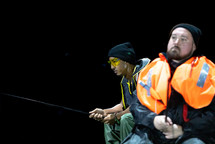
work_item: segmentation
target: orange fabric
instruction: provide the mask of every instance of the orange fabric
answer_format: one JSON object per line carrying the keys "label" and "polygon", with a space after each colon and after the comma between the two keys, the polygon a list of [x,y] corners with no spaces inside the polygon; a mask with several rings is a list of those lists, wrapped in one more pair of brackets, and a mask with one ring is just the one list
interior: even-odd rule
{"label": "orange fabric", "polygon": [[[170,77],[170,72],[168,63],[163,61],[166,61],[165,57],[161,55],[161,57],[156,59],[150,63],[147,67],[140,72],[138,80],[137,88],[137,95],[140,102],[154,112],[159,113],[166,108],[167,104],[167,90],[168,80]],[[147,85],[148,85],[147,81],[149,80],[150,78],[152,83],[151,82],[150,93],[151,94],[149,97],[148,93],[147,89],[145,89],[141,84],[140,86],[140,82],[142,82]],[[152,75],[153,76],[149,77],[149,71],[151,71]],[[161,74],[162,76],[162,77],[160,76]]]}
{"label": "orange fabric", "polygon": [[[204,56],[202,57],[192,58],[187,61],[183,64],[178,67],[173,76],[171,83],[174,89],[180,93],[184,98],[187,103],[192,107],[197,109],[202,108],[209,105],[211,102],[215,94],[215,65],[209,60],[205,57]],[[199,87],[197,84],[200,79],[199,78],[201,74],[201,72],[206,74],[207,75],[203,87]],[[204,66],[202,65],[206,64],[208,69],[207,68],[208,72],[203,71]],[[192,62],[194,62],[193,64],[192,66]]]}
{"label": "orange fabric", "polygon": [[[176,69],[171,81],[169,83],[170,75],[170,68],[165,57],[160,53],[158,58],[154,60],[146,67],[140,72],[138,80],[137,88],[137,96],[141,103],[154,112],[158,114],[163,110],[166,109],[167,103],[167,91],[170,97],[171,90],[170,86],[172,85],[174,89],[180,93],[184,98],[187,103],[194,108],[201,108],[209,105],[213,98],[215,94],[215,67],[213,63],[205,57],[200,57],[196,58],[194,57],[190,59]],[[203,76],[207,75],[206,76],[203,87],[196,86],[198,82],[201,73],[203,73]],[[207,67],[209,67],[208,74],[202,71],[204,63]],[[204,77],[202,78],[204,81]]]}

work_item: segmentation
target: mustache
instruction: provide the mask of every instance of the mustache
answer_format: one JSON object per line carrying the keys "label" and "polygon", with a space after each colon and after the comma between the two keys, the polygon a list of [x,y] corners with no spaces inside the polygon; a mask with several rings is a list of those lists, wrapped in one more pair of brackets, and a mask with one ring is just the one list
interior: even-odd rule
{"label": "mustache", "polygon": [[171,49],[175,48],[179,49],[179,47],[178,46],[174,46],[172,47],[171,48]]}

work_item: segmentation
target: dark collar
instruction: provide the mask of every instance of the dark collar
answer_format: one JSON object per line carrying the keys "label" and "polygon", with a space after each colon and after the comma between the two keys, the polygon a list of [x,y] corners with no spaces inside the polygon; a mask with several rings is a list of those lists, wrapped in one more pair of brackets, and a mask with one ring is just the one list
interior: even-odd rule
{"label": "dark collar", "polygon": [[165,56],[168,62],[173,68],[177,68],[177,67],[185,62],[193,56],[191,56],[189,57],[179,62],[179,63],[171,60],[170,58],[169,60],[167,54],[163,52],[162,54]]}

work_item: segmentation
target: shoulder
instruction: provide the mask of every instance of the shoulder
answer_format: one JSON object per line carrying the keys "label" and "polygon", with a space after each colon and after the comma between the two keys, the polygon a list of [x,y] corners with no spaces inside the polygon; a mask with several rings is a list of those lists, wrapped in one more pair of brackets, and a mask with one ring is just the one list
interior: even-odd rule
{"label": "shoulder", "polygon": [[143,59],[139,59],[137,62],[136,67],[136,72],[138,72],[142,69],[147,65],[149,64],[151,60],[148,58],[141,58]]}

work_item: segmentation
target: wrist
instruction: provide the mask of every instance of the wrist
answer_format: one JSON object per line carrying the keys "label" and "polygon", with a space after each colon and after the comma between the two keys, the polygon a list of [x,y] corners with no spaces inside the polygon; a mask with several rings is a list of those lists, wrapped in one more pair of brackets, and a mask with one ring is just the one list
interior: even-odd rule
{"label": "wrist", "polygon": [[118,112],[114,113],[116,123],[117,122],[119,122],[120,118],[118,116],[120,115],[117,113]]}

